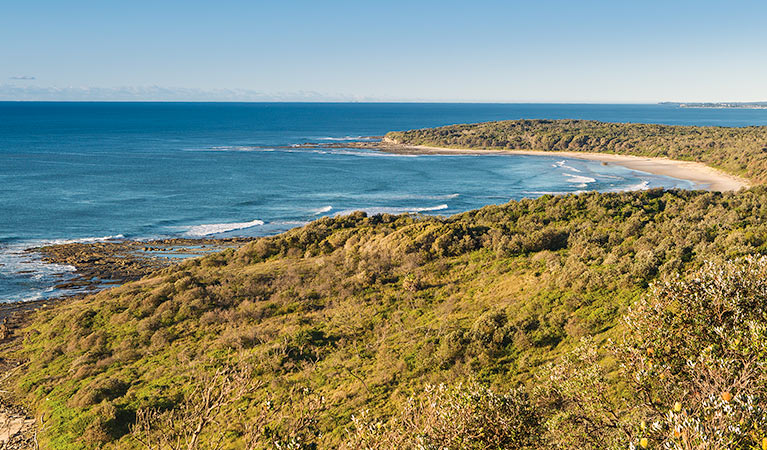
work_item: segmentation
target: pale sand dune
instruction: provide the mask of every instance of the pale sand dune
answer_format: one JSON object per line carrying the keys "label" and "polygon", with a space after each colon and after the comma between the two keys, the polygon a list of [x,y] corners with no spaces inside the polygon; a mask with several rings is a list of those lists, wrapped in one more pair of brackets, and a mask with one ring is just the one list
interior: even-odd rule
{"label": "pale sand dune", "polygon": [[436,154],[501,154],[558,156],[581,159],[599,161],[649,173],[687,180],[694,182],[697,188],[712,191],[736,191],[750,186],[750,182],[744,178],[732,175],[698,162],[681,161],[664,158],[657,158],[599,153],[556,151],[506,150],[456,149],[424,146],[402,146],[398,149],[392,148],[384,148],[383,151]]}

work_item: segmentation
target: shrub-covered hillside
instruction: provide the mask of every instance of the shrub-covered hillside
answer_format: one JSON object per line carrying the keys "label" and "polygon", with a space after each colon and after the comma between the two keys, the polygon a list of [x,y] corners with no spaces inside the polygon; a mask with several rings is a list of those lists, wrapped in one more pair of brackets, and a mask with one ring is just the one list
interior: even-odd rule
{"label": "shrub-covered hillside", "polygon": [[[585,449],[594,423],[605,437],[619,426],[571,409],[593,394],[604,402],[617,401],[633,389],[615,379],[619,356],[592,356],[579,343],[586,337],[606,348],[606,338],[621,338],[631,328],[619,321],[632,303],[645,298],[650,282],[701,268],[706,260],[716,263],[767,251],[767,189],[759,187],[735,194],[654,190],[641,192],[550,196],[487,207],[448,218],[356,214],[320,220],[277,236],[259,239],[241,248],[182,263],[126,285],[38,312],[27,329],[23,346],[4,354],[30,361],[24,372],[13,379],[12,390],[47,419],[40,438],[47,448],[181,448],[172,442],[192,442],[198,448],[302,448],[414,446],[418,443],[386,440],[402,433],[419,436],[441,435],[439,417],[453,417],[478,448],[538,446],[532,436],[572,447],[562,436],[584,436],[580,442]],[[492,443],[482,424],[512,416],[516,418],[491,433],[512,439]],[[587,361],[598,364],[585,372],[591,377],[606,369],[606,381],[593,381],[578,371]],[[546,394],[533,395],[542,378],[558,380]],[[566,391],[569,380],[582,380],[594,388]],[[555,370],[547,365],[562,358],[576,361]],[[658,342],[674,342],[678,335],[657,335]],[[378,429],[393,433],[383,437],[373,432]]]}
{"label": "shrub-covered hillside", "polygon": [[520,149],[550,151],[574,151],[601,152],[699,161],[751,179],[757,182],[767,182],[767,127],[756,126],[739,128],[727,127],[676,126],[652,124],[628,124],[578,120],[517,120],[471,124],[453,125],[435,128],[388,133],[385,137],[388,141],[408,145],[422,145],[455,148]]}

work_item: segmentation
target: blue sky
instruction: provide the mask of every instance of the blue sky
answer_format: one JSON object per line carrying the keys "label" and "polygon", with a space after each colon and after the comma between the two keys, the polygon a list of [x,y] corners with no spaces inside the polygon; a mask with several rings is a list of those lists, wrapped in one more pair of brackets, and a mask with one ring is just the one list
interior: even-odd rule
{"label": "blue sky", "polygon": [[767,3],[763,1],[649,0],[575,1],[380,1],[288,0],[38,1],[4,0],[0,6],[0,99],[277,100],[474,101],[528,102],[766,101],[767,95]]}

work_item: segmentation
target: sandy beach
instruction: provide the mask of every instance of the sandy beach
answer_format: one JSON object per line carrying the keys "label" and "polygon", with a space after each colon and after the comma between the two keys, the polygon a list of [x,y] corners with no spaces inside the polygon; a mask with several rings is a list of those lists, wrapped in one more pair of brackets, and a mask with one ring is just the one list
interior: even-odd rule
{"label": "sandy beach", "polygon": [[598,161],[608,164],[615,164],[629,169],[691,181],[695,183],[697,188],[712,191],[724,192],[737,190],[751,186],[747,179],[733,175],[698,162],[682,161],[665,158],[658,158],[600,153],[559,151],[505,150],[460,149],[425,146],[411,146],[396,144],[390,144],[380,149],[398,153],[439,154],[499,154],[520,155],[553,156]]}

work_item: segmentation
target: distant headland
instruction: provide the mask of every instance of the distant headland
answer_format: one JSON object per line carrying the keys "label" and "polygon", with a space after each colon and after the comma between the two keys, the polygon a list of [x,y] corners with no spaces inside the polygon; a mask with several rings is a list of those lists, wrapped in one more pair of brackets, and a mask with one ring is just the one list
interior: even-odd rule
{"label": "distant headland", "polygon": [[683,102],[661,102],[658,104],[665,105],[674,106],[682,108],[703,108],[726,109],[767,109],[767,102]]}

